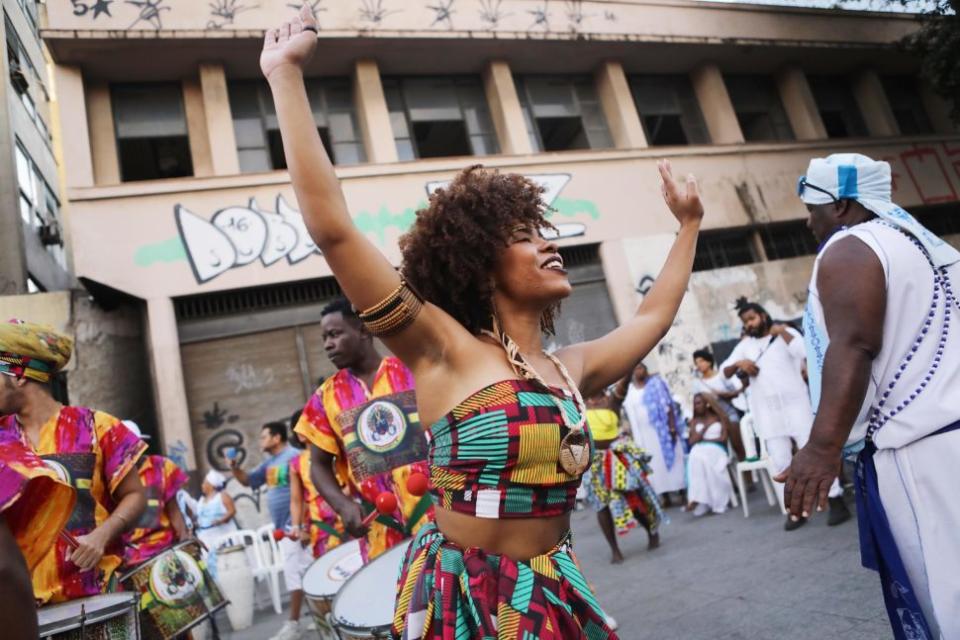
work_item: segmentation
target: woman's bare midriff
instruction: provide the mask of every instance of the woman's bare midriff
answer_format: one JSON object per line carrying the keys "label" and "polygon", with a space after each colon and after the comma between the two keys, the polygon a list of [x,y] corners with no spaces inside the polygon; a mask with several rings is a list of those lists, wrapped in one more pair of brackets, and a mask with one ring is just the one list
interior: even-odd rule
{"label": "woman's bare midriff", "polygon": [[505,556],[517,561],[524,561],[549,552],[563,537],[570,528],[570,515],[566,514],[551,517],[535,518],[486,519],[459,513],[444,508],[436,508],[436,524],[447,539],[463,548],[479,547],[489,553]]}

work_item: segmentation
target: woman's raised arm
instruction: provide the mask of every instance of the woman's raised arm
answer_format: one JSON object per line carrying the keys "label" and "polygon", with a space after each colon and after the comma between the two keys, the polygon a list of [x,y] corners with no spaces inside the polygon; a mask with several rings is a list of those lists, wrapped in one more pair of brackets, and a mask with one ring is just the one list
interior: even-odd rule
{"label": "woman's raised arm", "polygon": [[[348,299],[360,311],[373,307],[390,296],[401,283],[399,274],[374,245],[353,224],[339,181],[319,135],[306,91],[303,69],[312,57],[317,46],[316,21],[306,4],[297,18],[283,24],[280,28],[267,30],[260,63],[271,90],[282,137],[284,151],[295,194],[308,231],[323,254]],[[441,353],[442,347],[437,318],[443,313],[428,304],[410,326],[392,339],[385,340],[388,346],[411,367],[423,356]]]}
{"label": "woman's raised arm", "polygon": [[692,269],[703,210],[696,182],[692,175],[688,176],[685,187],[681,188],[674,179],[669,161],[658,162],[664,200],[681,226],[677,238],[657,279],[632,318],[603,337],[563,349],[559,355],[570,365],[571,370],[580,372],[579,386],[583,394],[587,397],[625,375],[662,339],[672,325],[687,287]]}

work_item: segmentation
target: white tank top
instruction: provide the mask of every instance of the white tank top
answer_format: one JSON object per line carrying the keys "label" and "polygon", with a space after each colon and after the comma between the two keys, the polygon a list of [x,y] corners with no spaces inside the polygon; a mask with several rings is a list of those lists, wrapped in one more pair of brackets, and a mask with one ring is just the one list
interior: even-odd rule
{"label": "white tank top", "polygon": [[[934,271],[923,252],[902,232],[879,220],[872,220],[835,234],[821,251],[815,262],[810,284],[807,313],[804,324],[810,359],[822,359],[829,341],[816,283],[820,261],[832,245],[844,237],[853,236],[865,243],[878,257],[885,275],[887,294],[882,349],[873,362],[867,395],[848,442],[853,443],[864,438],[874,410],[879,408],[879,428],[872,437],[877,448],[900,448],[960,419],[960,304],[953,302],[947,311],[947,294],[941,287],[934,301]],[[810,362],[811,391],[815,408],[819,403],[819,367]],[[946,274],[955,294],[960,292],[960,262],[946,269]],[[918,340],[928,318],[930,324],[922,341]],[[945,315],[950,319],[949,327],[945,327]],[[939,364],[934,363],[939,354]]]}

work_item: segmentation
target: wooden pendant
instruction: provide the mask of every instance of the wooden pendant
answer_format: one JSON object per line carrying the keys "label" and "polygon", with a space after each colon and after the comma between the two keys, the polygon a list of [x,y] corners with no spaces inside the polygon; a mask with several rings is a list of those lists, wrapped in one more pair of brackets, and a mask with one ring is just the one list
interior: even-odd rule
{"label": "wooden pendant", "polygon": [[561,466],[565,472],[571,475],[578,476],[582,475],[590,464],[590,449],[588,437],[581,429],[577,431],[571,431],[565,436],[560,445],[559,460]]}

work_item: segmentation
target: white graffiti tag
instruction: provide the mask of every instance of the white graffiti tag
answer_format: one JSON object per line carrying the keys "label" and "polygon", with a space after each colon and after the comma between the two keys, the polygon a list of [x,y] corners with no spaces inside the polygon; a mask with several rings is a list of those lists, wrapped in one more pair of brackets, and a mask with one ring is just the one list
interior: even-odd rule
{"label": "white graffiti tag", "polygon": [[175,218],[196,280],[201,284],[209,281],[234,268],[251,264],[259,258],[264,266],[271,266],[285,257],[292,265],[320,252],[309,236],[300,213],[286,202],[282,196],[277,196],[275,213],[262,210],[253,198],[246,207],[236,206],[219,210],[209,222],[180,205],[175,206]]}

